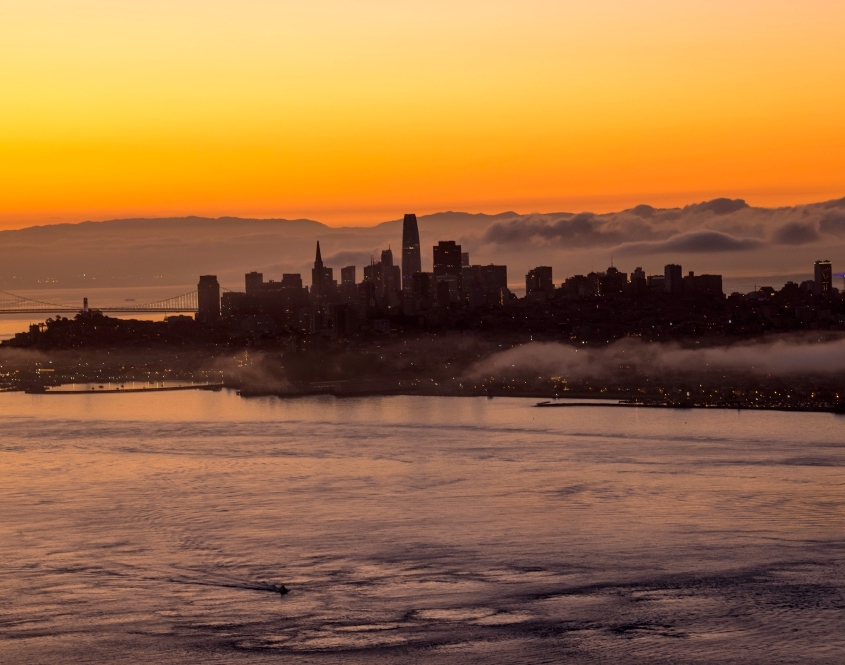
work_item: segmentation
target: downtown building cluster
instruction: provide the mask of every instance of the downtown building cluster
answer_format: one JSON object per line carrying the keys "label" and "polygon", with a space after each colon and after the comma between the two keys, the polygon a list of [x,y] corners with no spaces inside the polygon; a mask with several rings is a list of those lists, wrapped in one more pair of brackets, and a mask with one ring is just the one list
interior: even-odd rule
{"label": "downtown building cluster", "polygon": [[[401,261],[398,265],[390,247],[364,267],[359,281],[358,266],[341,267],[338,281],[334,268],[324,265],[318,240],[309,286],[304,285],[301,273],[283,274],[280,281],[266,280],[261,272],[246,273],[243,292],[222,291],[215,275],[200,276],[198,287],[198,322],[236,325],[246,334],[326,333],[339,338],[362,332],[388,333],[397,326],[459,328],[499,327],[569,331],[571,338],[596,335],[613,338],[628,334],[642,334],[649,311],[657,321],[652,330],[671,320],[716,334],[735,330],[735,322],[751,318],[775,320],[783,327],[817,320],[816,312],[822,307],[822,317],[836,315],[823,308],[839,295],[832,283],[831,261],[816,261],[814,279],[799,284],[787,283],[780,293],[767,286],[748,294],[733,294],[726,299],[720,274],[685,274],[679,264],[666,265],[662,274],[648,275],[640,266],[628,274],[611,265],[606,271],[568,277],[555,284],[552,266],[536,266],[525,275],[525,296],[519,299],[509,288],[507,265],[471,265],[469,254],[453,240],[441,241],[432,248],[432,272],[423,272],[417,217],[410,213],[404,218]],[[612,324],[596,319],[596,311],[613,310]],[[771,299],[775,314],[765,303]]]}
{"label": "downtown building cluster", "polygon": [[515,297],[508,288],[507,266],[501,265],[469,265],[469,255],[454,241],[442,241],[433,247],[433,272],[422,272],[421,250],[416,215],[410,213],[404,217],[401,265],[395,262],[392,248],[383,250],[378,261],[373,258],[369,265],[363,266],[363,279],[358,281],[358,266],[347,266],[340,269],[340,281],[336,278],[334,269],[324,264],[318,240],[309,288],[304,285],[301,274],[283,274],[281,281],[264,281],[264,276],[257,272],[246,273],[244,292],[222,292],[215,275],[201,275],[198,286],[198,321],[210,322],[220,319],[263,320],[265,324],[310,332],[333,330],[341,334],[349,334],[361,329],[389,330],[390,320],[397,317],[432,317],[439,320],[461,309],[501,305]]}

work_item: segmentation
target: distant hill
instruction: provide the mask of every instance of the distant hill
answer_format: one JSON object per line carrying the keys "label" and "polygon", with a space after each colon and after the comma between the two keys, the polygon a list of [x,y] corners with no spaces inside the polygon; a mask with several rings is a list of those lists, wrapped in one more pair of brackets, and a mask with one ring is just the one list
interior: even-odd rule
{"label": "distant hill", "polygon": [[[333,227],[311,220],[182,217],[178,218],[126,219],[41,226],[0,232],[0,288],[39,288],[46,279],[63,286],[106,285],[191,284],[201,274],[218,274],[227,281],[240,285],[245,270],[265,271],[267,279],[279,279],[283,272],[307,272],[313,262],[316,240],[320,240],[324,259],[336,269],[351,264],[362,266],[390,245],[398,262],[401,251],[402,220],[393,220],[371,227]],[[490,215],[446,212],[420,217],[421,242],[424,248],[441,239],[459,239],[454,234],[481,233],[496,221],[518,218],[516,213]]]}
{"label": "distant hill", "polygon": [[[627,273],[640,264],[649,272],[662,272],[664,263],[679,262],[697,272],[766,275],[811,273],[813,259],[830,258],[839,271],[845,263],[845,199],[785,208],[756,208],[739,199],[718,199],[665,210],[643,204],[617,213],[503,213],[492,215],[450,211],[418,216],[424,269],[431,269],[431,248],[438,240],[457,240],[471,255],[472,263],[506,263],[511,283],[519,283],[527,270],[535,265],[553,265],[556,282],[571,274],[605,269],[612,259]],[[42,226],[0,232],[0,289],[8,290],[50,287],[181,285],[195,284],[199,274],[217,274],[225,287],[242,288],[243,274],[254,269],[264,273],[266,279],[279,279],[284,272],[300,272],[308,284],[316,241],[320,240],[324,261],[338,272],[345,265],[363,267],[390,245],[397,263],[401,260],[402,220],[392,220],[370,227],[331,227],[311,219],[173,218],[127,219]]]}

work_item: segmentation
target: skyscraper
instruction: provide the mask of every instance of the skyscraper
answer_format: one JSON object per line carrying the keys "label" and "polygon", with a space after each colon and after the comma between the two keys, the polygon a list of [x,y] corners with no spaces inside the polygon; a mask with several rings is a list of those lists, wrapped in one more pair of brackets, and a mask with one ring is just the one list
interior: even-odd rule
{"label": "skyscraper", "polygon": [[399,292],[404,288],[400,268],[393,264],[393,257],[392,250],[389,248],[381,252],[382,275],[384,292],[384,297],[387,303],[392,306],[398,304]]}
{"label": "skyscraper", "polygon": [[832,292],[832,263],[828,260],[815,261],[814,268],[814,293],[826,298],[831,296]]}
{"label": "skyscraper", "polygon": [[667,293],[678,295],[683,293],[683,285],[682,266],[675,264],[667,264],[664,269],[664,285]]}
{"label": "skyscraper", "polygon": [[416,273],[421,272],[421,255],[419,235],[417,220],[415,214],[405,214],[403,224],[402,261],[402,287],[405,291],[412,289],[412,276]]}
{"label": "skyscraper", "polygon": [[263,274],[258,272],[253,271],[245,274],[245,291],[247,296],[254,297],[261,294],[263,282]]}
{"label": "skyscraper", "polygon": [[550,298],[554,295],[553,269],[549,266],[539,266],[530,270],[525,276],[526,282],[526,296],[538,296]]}
{"label": "skyscraper", "polygon": [[322,260],[319,240],[317,241],[316,252],[314,264],[312,271],[312,282],[311,293],[314,298],[321,300],[328,296],[333,287],[333,270],[330,268],[325,268]]}
{"label": "skyscraper", "polygon": [[220,287],[216,275],[204,275],[199,278],[197,290],[198,300],[198,309],[196,319],[203,322],[209,322],[217,320],[220,316],[221,311],[220,296]]}
{"label": "skyscraper", "polygon": [[433,270],[435,277],[450,275],[461,276],[462,272],[461,251],[461,246],[456,244],[455,241],[440,241],[437,246],[433,247]]}
{"label": "skyscraper", "polygon": [[352,265],[341,268],[341,286],[340,286],[343,297],[348,303],[355,303],[358,299],[358,288],[356,276],[356,266]]}
{"label": "skyscraper", "polygon": [[356,266],[352,265],[353,266],[348,266],[341,269],[341,281],[342,285],[356,285]]}
{"label": "skyscraper", "polygon": [[[446,298],[452,302],[460,301],[462,294],[462,283],[461,246],[454,241],[440,241],[437,246],[433,246],[433,272],[438,291],[438,300],[442,301]],[[449,294],[441,298],[441,288],[447,289],[444,293]]]}

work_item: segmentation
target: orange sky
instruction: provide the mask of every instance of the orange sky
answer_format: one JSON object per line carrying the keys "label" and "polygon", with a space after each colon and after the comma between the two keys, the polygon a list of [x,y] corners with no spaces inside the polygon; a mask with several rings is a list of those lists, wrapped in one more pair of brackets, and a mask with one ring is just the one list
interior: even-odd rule
{"label": "orange sky", "polygon": [[739,196],[756,205],[778,205],[845,196],[845,50],[841,42],[845,3],[829,0],[696,0],[486,1],[285,0],[5,0],[0,25],[0,228],[129,216],[202,215],[308,217],[334,224],[365,224],[396,218],[406,211],[613,210],[642,202],[674,206],[717,196]]}

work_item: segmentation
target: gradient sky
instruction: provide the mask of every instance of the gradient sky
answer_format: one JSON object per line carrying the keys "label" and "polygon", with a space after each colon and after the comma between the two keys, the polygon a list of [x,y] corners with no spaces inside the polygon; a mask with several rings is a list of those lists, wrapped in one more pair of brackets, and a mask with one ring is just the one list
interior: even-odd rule
{"label": "gradient sky", "polygon": [[721,196],[744,197],[757,206],[789,204],[845,196],[845,49],[842,45],[845,5],[841,0],[637,0],[406,1],[358,0],[3,0],[0,10],[0,228],[128,216],[205,215],[308,217],[334,224],[367,224],[394,218],[407,211],[612,210],[640,203],[675,205]]}

